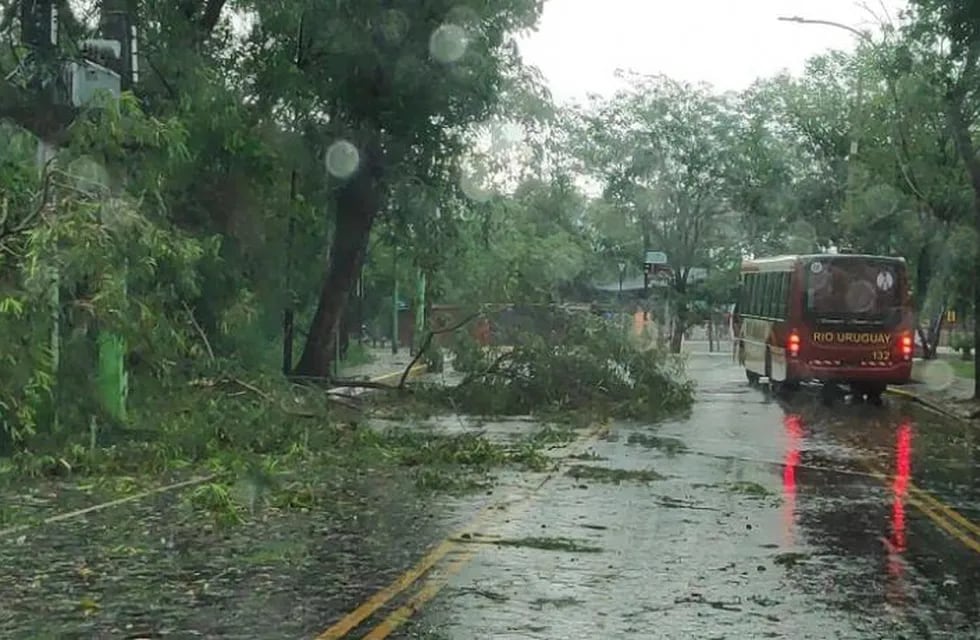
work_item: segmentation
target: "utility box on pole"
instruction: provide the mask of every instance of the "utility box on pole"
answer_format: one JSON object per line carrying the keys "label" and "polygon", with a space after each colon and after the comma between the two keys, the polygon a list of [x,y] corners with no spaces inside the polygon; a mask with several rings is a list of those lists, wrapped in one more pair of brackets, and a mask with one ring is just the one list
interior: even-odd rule
{"label": "utility box on pole", "polygon": [[65,69],[65,84],[67,88],[65,99],[68,105],[77,108],[82,108],[91,104],[93,100],[100,91],[104,91],[117,100],[121,93],[121,78],[115,71],[88,60],[67,62]]}

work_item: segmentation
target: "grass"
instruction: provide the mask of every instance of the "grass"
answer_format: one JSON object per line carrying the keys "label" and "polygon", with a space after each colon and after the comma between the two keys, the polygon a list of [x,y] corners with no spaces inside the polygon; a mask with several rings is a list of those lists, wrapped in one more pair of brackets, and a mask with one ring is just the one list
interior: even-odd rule
{"label": "grass", "polygon": [[975,376],[975,369],[973,360],[967,361],[957,358],[952,358],[945,361],[952,367],[956,376],[968,379],[973,380]]}

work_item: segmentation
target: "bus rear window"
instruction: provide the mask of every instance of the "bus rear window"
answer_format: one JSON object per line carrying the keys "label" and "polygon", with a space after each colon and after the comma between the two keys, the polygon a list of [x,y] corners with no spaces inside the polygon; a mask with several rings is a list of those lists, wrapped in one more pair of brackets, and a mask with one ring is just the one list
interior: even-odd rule
{"label": "bus rear window", "polygon": [[900,265],[889,262],[833,259],[813,262],[806,266],[807,281],[806,290],[807,310],[818,315],[880,317],[901,306],[900,284],[902,274]]}

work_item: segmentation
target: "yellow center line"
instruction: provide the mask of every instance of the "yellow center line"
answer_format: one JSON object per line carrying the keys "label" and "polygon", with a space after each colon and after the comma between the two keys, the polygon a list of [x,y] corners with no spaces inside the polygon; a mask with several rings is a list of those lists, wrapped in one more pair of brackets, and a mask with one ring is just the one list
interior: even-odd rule
{"label": "yellow center line", "polygon": [[451,578],[462,570],[476,555],[476,550],[468,549],[462,551],[435,576],[426,581],[425,585],[402,606],[396,610],[364,636],[362,640],[382,640],[387,637],[399,627],[408,621],[449,582]]}
{"label": "yellow center line", "polygon": [[[464,567],[478,555],[481,550],[458,542],[459,554],[436,575],[430,575],[422,586],[405,604],[394,611],[369,632],[362,640],[383,640],[418,613],[427,602],[433,598],[448,584],[452,577],[459,573]],[[510,513],[509,523],[517,522],[521,516],[532,507],[534,494],[553,476],[549,475],[533,489]],[[583,444],[608,432],[610,426],[606,424],[594,430],[575,445]],[[485,536],[490,544],[500,536]]]}
{"label": "yellow center line", "polygon": [[[975,552],[980,553],[980,543],[971,536],[971,528],[977,528],[971,522],[932,496],[917,488],[913,492],[911,483],[909,483],[909,493],[903,498],[941,529]],[[869,470],[870,474],[887,486],[890,476],[884,473],[873,463],[862,459],[862,464]],[[969,525],[966,531],[960,529],[951,520],[942,514],[946,511],[953,513]],[[938,513],[936,509],[942,510]]]}
{"label": "yellow center line", "polygon": [[919,499],[942,512],[948,518],[967,531],[974,536],[980,538],[980,527],[958,512],[950,506],[940,501],[930,494],[909,482],[908,487],[909,492]]}
{"label": "yellow center line", "polygon": [[[392,378],[399,377],[403,374],[403,371],[396,371],[371,378],[369,382],[379,383]],[[423,372],[427,369],[427,365],[423,364],[415,364],[409,372],[410,376]]]}
{"label": "yellow center line", "polygon": [[[442,540],[415,565],[403,573],[387,586],[379,591],[316,637],[316,640],[340,640],[378,610],[417,581],[452,551],[460,547],[459,543],[453,542],[453,538],[459,538],[471,530],[477,529],[490,516],[499,512],[500,503],[491,503],[480,509],[464,528]],[[570,448],[581,446],[609,432],[609,423],[601,423],[571,444]],[[522,499],[517,501],[528,504],[528,499],[552,477],[550,473]],[[468,558],[461,562],[453,573],[458,572],[475,553],[472,549],[466,549],[460,557]],[[442,588],[440,584],[422,603],[430,599]],[[457,558],[445,570],[456,566]],[[418,593],[413,599],[419,598]]]}
{"label": "yellow center line", "polygon": [[977,553],[980,553],[980,543],[974,540],[957,528],[946,519],[913,496],[909,495],[906,500],[935,523],[940,528],[958,540],[968,548]]}

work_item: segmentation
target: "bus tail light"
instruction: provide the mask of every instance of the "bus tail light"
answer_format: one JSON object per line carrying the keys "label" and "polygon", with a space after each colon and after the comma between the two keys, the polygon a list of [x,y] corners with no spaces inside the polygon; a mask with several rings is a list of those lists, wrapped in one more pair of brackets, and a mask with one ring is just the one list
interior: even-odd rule
{"label": "bus tail light", "polygon": [[911,333],[905,333],[901,335],[900,348],[901,354],[905,360],[911,359],[913,352],[913,337]]}
{"label": "bus tail light", "polygon": [[800,351],[801,341],[799,333],[795,329],[790,332],[787,341],[787,349],[790,356],[795,357],[799,355]]}

